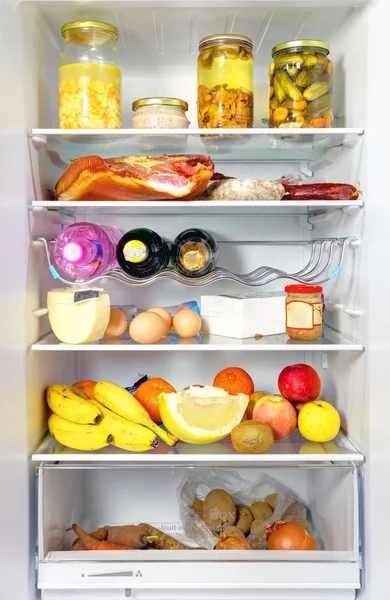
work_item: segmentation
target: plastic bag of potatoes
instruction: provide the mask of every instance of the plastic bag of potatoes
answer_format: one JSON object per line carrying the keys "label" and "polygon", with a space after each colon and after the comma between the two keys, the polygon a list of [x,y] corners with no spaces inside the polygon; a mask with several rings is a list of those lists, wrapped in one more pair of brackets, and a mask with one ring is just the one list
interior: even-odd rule
{"label": "plastic bag of potatoes", "polygon": [[313,532],[307,509],[291,491],[280,483],[261,473],[254,481],[245,480],[237,473],[232,471],[196,470],[185,477],[178,489],[179,508],[185,534],[201,547],[209,549],[223,549],[229,546],[222,543],[230,536],[247,541],[253,549],[267,549],[266,529],[277,521],[297,522]]}

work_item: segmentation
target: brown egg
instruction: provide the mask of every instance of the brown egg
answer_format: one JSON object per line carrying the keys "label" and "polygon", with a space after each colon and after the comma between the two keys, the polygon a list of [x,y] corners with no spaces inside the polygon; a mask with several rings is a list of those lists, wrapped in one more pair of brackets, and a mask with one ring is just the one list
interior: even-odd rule
{"label": "brown egg", "polygon": [[147,313],[148,312],[152,312],[157,314],[162,317],[166,324],[166,330],[164,334],[165,335],[169,332],[172,326],[172,317],[168,310],[162,307],[155,307],[148,309]]}
{"label": "brown egg", "polygon": [[173,320],[173,327],[176,333],[180,336],[185,338],[189,338],[194,336],[198,334],[201,328],[201,319],[199,315],[194,311],[189,309],[180,309],[176,314]]}
{"label": "brown egg", "polygon": [[127,327],[127,318],[124,312],[120,309],[116,307],[110,307],[110,319],[107,328],[105,332],[105,336],[115,338],[121,336],[126,331]]}
{"label": "brown egg", "polygon": [[160,340],[165,335],[166,324],[163,318],[157,314],[152,312],[143,312],[136,316],[132,321],[129,328],[130,337],[135,341],[141,344],[153,344]]}

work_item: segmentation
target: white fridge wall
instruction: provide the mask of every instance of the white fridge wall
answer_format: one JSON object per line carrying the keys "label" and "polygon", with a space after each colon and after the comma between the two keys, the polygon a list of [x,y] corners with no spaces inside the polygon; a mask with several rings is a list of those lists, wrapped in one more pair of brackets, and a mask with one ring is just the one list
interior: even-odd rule
{"label": "white fridge wall", "polygon": [[[3,390],[3,417],[1,421],[1,480],[8,482],[2,501],[4,520],[3,538],[7,540],[7,551],[2,553],[2,594],[14,600],[31,600],[35,593],[33,568],[35,543],[34,532],[35,509],[28,457],[43,432],[43,387],[62,378],[69,380],[84,373],[84,366],[94,362],[96,375],[100,367],[95,355],[83,357],[83,370],[78,370],[78,356],[74,353],[57,356],[27,354],[28,345],[40,335],[37,324],[30,312],[41,304],[42,272],[38,278],[34,271],[37,258],[28,253],[29,230],[27,203],[33,196],[26,144],[26,133],[33,126],[56,126],[56,43],[53,37],[56,27],[51,35],[42,20],[40,35],[30,14],[14,13],[6,1],[0,1],[0,43],[2,80],[7,82],[7,93],[1,95],[0,119],[2,248],[3,257],[1,307],[3,315],[13,315],[4,320],[0,342]],[[390,408],[385,398],[384,375],[388,369],[389,343],[389,323],[386,303],[390,293],[386,267],[388,259],[387,245],[389,216],[388,194],[388,123],[382,116],[388,114],[389,78],[385,77],[389,47],[388,24],[390,20],[390,8],[384,0],[372,3],[363,14],[352,17],[339,32],[339,14],[324,1],[336,29],[332,39],[332,55],[345,70],[345,82],[337,74],[338,92],[337,108],[344,106],[348,126],[365,126],[364,155],[359,175],[365,190],[364,235],[369,241],[362,247],[359,303],[368,314],[357,325],[350,323],[354,331],[358,330],[367,347],[366,358],[350,358],[356,370],[335,354],[329,364],[329,382],[339,397],[346,397],[344,418],[353,437],[361,442],[361,448],[367,457],[365,484],[366,495],[363,600],[380,600],[387,595],[386,566],[389,558],[385,536],[378,537],[387,521],[387,491],[390,487],[389,450],[387,428],[383,425],[390,421]],[[113,359],[103,355],[99,360],[106,370],[109,359],[113,364],[112,374],[124,380],[123,369],[131,359],[132,372],[141,367],[137,357],[128,359],[118,354]],[[126,96],[126,103],[146,93],[161,93],[148,82]],[[293,33],[292,21],[286,20],[284,29],[275,29],[275,44]],[[172,375],[174,365],[161,353],[158,360]],[[178,95],[183,88],[178,74],[171,90]],[[60,8],[68,11],[69,17],[57,19],[61,22],[74,17],[73,8],[64,3]],[[324,21],[318,18],[317,37],[322,37]],[[40,2],[50,17],[51,1]],[[279,360],[276,354],[265,361],[277,366]],[[234,354],[217,360],[237,362]],[[192,77],[188,89],[195,94]],[[267,50],[264,61],[264,66],[270,57]],[[327,386],[326,373],[321,373]],[[379,81],[381,93],[376,92]],[[190,355],[182,358],[188,363]],[[294,22],[296,32],[299,19]],[[354,161],[351,168],[358,170]]]}

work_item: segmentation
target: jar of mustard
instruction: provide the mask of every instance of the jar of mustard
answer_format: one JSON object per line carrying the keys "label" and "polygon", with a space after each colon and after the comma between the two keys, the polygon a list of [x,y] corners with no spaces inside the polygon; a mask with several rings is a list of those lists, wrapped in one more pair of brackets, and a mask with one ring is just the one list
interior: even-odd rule
{"label": "jar of mustard", "polygon": [[121,89],[122,77],[120,60],[116,42],[118,38],[118,30],[113,25],[98,21],[74,21],[65,24],[61,30],[64,41],[58,60],[59,72],[59,128],[91,128],[95,129],[108,128],[121,128],[122,124],[121,105]]}
{"label": "jar of mustard", "polygon": [[333,126],[332,83],[333,62],[328,58],[330,48],[327,43],[317,40],[295,40],[282,43],[272,49],[273,62],[269,66],[269,127],[310,128],[325,128]]}
{"label": "jar of mustard", "polygon": [[318,339],[322,336],[323,322],[323,299],[321,286],[297,285],[290,285],[285,287],[286,297],[286,331],[289,337],[293,339],[310,340]]}
{"label": "jar of mustard", "polygon": [[132,105],[132,108],[135,113],[132,120],[132,127],[138,129],[183,129],[188,128],[190,123],[186,115],[188,108],[188,103],[182,99],[163,97],[157,97],[155,98],[144,98],[136,100]]}
{"label": "jar of mustard", "polygon": [[253,79],[254,59],[252,51],[253,45],[251,39],[245,36],[233,34],[220,34],[203,38],[199,44],[198,71],[198,128],[251,128],[253,124]]}

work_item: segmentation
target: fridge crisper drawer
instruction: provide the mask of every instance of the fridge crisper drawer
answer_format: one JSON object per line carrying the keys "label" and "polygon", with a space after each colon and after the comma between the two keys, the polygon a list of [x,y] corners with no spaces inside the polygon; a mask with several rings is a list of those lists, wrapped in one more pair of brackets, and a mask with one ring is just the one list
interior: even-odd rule
{"label": "fridge crisper drawer", "polygon": [[[359,518],[358,471],[356,466],[262,467],[261,471],[289,488],[309,508],[321,549],[307,552],[186,550],[178,551],[69,551],[75,537],[70,526],[75,522],[88,531],[103,525],[148,522],[179,537],[182,529],[176,490],[188,472],[186,467],[141,468],[115,465],[64,465],[42,464],[37,471],[38,495],[38,586],[42,591],[42,598],[49,600],[113,600],[129,598],[144,600],[198,600],[253,600],[352,600],[360,585],[359,550]],[[256,466],[238,470],[243,479],[256,480],[260,471]]]}

